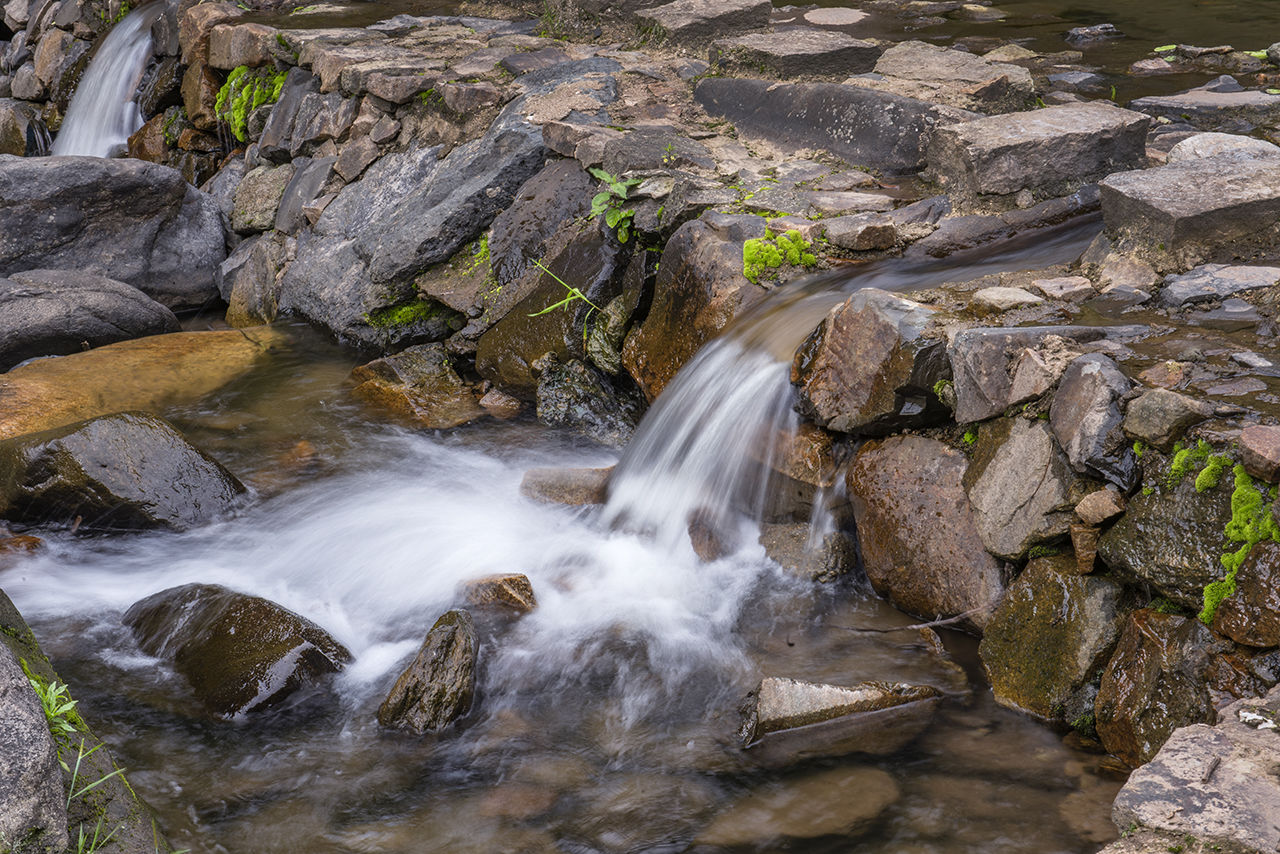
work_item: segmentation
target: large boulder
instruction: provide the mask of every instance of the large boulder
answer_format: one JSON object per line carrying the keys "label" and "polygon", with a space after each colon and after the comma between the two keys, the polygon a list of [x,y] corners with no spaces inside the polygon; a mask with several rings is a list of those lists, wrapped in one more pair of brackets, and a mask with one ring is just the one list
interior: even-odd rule
{"label": "large boulder", "polygon": [[21,521],[72,525],[83,531],[165,528],[179,530],[207,522],[230,511],[244,486],[215,460],[186,442],[166,421],[143,413],[120,413],[41,433],[31,434],[0,442],[0,516]]}
{"label": "large boulder", "polygon": [[986,627],[979,652],[997,702],[1054,723],[1074,723],[1092,718],[1100,677],[1122,630],[1126,597],[1122,585],[1104,577],[1076,575],[1074,557],[1068,556],[1034,559],[1011,586]]}
{"label": "large boulder", "polygon": [[33,362],[0,375],[0,439],[53,429],[101,415],[128,410],[153,410],[180,402],[195,401],[251,370],[270,350],[282,346],[287,339],[283,333],[266,327],[243,331],[179,332],[112,344],[82,353]]}
{"label": "large boulder", "polygon": [[32,357],[74,353],[88,348],[144,336],[178,331],[178,321],[171,311],[132,286],[94,274],[70,270],[28,270],[0,280],[0,372]]}
{"label": "large boulder", "polygon": [[949,414],[932,390],[936,383],[949,377],[950,367],[945,358],[946,341],[941,338],[926,338],[922,335],[929,326],[932,308],[877,289],[861,289],[831,311],[796,352],[790,379],[797,388],[797,409],[819,425],[840,432],[877,436],[905,426],[924,424]]}
{"label": "large boulder", "polygon": [[7,854],[44,854],[51,851],[64,851],[67,845],[67,807],[57,753],[41,703],[18,659],[6,645],[0,643],[0,715],[5,722],[0,731],[0,843]]}
{"label": "large boulder", "polygon": [[198,308],[217,298],[213,274],[227,254],[218,209],[212,198],[189,185],[177,170],[139,160],[75,157],[20,158],[0,155],[0,234],[0,276],[33,269],[72,269],[100,275],[133,285],[161,303],[175,309]]}
{"label": "large boulder", "polygon": [[853,509],[866,572],[875,590],[905,611],[930,617],[968,615],[967,624],[981,630],[1005,591],[1006,576],[1002,565],[986,551],[962,481],[967,465],[964,455],[940,442],[918,436],[897,436],[864,445],[848,469],[846,482]]}
{"label": "large boulder", "polygon": [[1019,66],[991,61],[968,52],[912,40],[896,44],[885,51],[875,65],[875,74],[851,78],[847,83],[962,109],[988,114],[1015,112],[1030,108],[1036,98],[1031,72]]}
{"label": "large boulder", "polygon": [[428,633],[415,659],[399,677],[378,711],[378,721],[383,726],[408,730],[420,734],[442,728],[470,710],[475,689],[477,646],[475,624],[466,610],[455,609],[447,612],[439,618]]}
{"label": "large boulder", "polygon": [[1280,543],[1264,541],[1253,546],[1235,576],[1235,590],[1221,602],[1215,612],[1213,622],[1214,631],[1247,646],[1265,648],[1280,646]]}
{"label": "large boulder", "polygon": [[1106,479],[1126,491],[1134,485],[1139,477],[1138,460],[1122,430],[1123,416],[1121,404],[1132,385],[1113,360],[1103,354],[1088,354],[1075,359],[1064,372],[1050,410],[1050,422],[1055,438],[1064,450],[1071,465],[1077,472]]}
{"label": "large boulder", "polygon": [[195,696],[212,715],[236,719],[277,706],[304,687],[314,685],[351,661],[350,653],[319,626],[269,600],[233,591],[220,585],[188,584],[155,593],[130,606],[123,618],[143,652],[166,660],[187,679]]}

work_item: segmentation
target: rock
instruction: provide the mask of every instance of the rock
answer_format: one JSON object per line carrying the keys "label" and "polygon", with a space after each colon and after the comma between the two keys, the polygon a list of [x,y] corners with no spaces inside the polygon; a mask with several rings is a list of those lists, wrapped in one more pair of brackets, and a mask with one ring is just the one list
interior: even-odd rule
{"label": "rock", "polygon": [[1229,298],[1222,301],[1219,307],[1207,310],[1203,309],[1189,316],[1189,321],[1194,325],[1226,332],[1234,332],[1256,328],[1263,321],[1263,317],[1254,305],[1239,298]]}
{"label": "rock", "polygon": [[893,174],[917,171],[924,163],[928,143],[937,125],[975,117],[924,101],[881,91],[829,83],[777,83],[773,81],[708,77],[696,83],[694,98],[710,115],[727,119],[746,137],[764,139],[783,151],[810,148],[827,150],[850,163]]}
{"label": "rock", "polygon": [[854,767],[820,771],[748,794],[722,810],[711,824],[694,838],[695,846],[760,849],[792,840],[805,840],[834,835],[851,841],[870,830],[883,811],[900,798],[899,788],[890,775],[878,768]]}
{"label": "rock", "polygon": [[669,127],[656,126],[651,128],[637,128],[619,136],[609,138],[605,140],[601,157],[603,168],[612,174],[619,174],[633,170],[656,170],[677,167],[711,170],[715,168],[715,161],[706,147]]}
{"label": "rock", "polygon": [[1035,97],[1031,73],[1021,66],[992,62],[965,52],[937,46],[918,41],[905,41],[888,48],[874,66],[875,75],[852,78],[845,83],[986,114],[1007,113],[1031,108]]}
{"label": "rock", "polygon": [[349,183],[356,180],[380,155],[380,149],[369,135],[358,139],[343,147],[342,152],[334,164],[334,171]]}
{"label": "rock", "polygon": [[1280,157],[1280,147],[1270,142],[1252,137],[1235,134],[1209,132],[1196,134],[1180,141],[1169,150],[1166,163],[1175,163],[1189,160],[1227,156],[1243,158],[1257,158]]}
{"label": "rock", "polygon": [[1085,44],[1096,41],[1124,38],[1124,34],[1117,29],[1114,24],[1106,23],[1084,26],[1070,29],[1064,37],[1067,42],[1073,44]]}
{"label": "rock", "polygon": [[215,460],[187,443],[180,434],[160,418],[140,413],[122,413],[97,418],[56,430],[23,436],[0,442],[0,511],[6,518],[49,524],[72,525],[83,531],[159,528],[179,530],[207,522],[230,511],[244,486]]}
{"label": "rock", "polygon": [[1127,491],[1139,477],[1136,457],[1126,441],[1122,429],[1121,399],[1128,393],[1131,384],[1112,359],[1102,354],[1091,354],[1076,358],[1064,373],[1050,409],[1050,422],[1055,437],[1066,453],[1071,465],[1077,472],[1098,476]]}
{"label": "rock", "polygon": [[527,470],[521,482],[520,493],[526,497],[543,502],[576,506],[603,504],[607,501],[608,479],[613,470],[612,466],[605,468],[538,468]]}
{"label": "rock", "polygon": [[1074,559],[1069,555],[1032,560],[1010,588],[986,626],[979,652],[997,702],[1049,722],[1069,724],[1092,715],[1099,681],[1124,624],[1126,598],[1122,585],[1103,577],[1076,575]]}
{"label": "rock", "polygon": [[[1139,168],[1146,165],[1146,136],[1150,121],[1149,117],[1099,101],[980,119],[940,128],[934,135],[928,154],[929,164],[951,196],[958,212],[1014,207],[1016,197],[1029,193],[1032,202],[1065,196],[1116,171]],[[1029,206],[1018,199],[1017,207]]]}
{"label": "rock", "polygon": [[352,378],[357,384],[351,392],[363,401],[390,412],[414,426],[429,429],[446,429],[462,425],[485,415],[471,386],[460,378],[453,366],[452,360],[442,344],[414,345],[398,353],[375,360],[353,370]]}
{"label": "rock", "polygon": [[231,220],[233,229],[242,235],[273,229],[279,207],[286,188],[294,176],[295,170],[292,164],[277,166],[260,166],[247,173],[235,191]]}
{"label": "rock", "polygon": [[191,65],[207,59],[210,32],[217,25],[243,15],[245,11],[231,3],[223,2],[206,2],[185,9],[181,14],[179,20],[179,42],[183,64]]}
{"label": "rock", "polygon": [[768,676],[744,705],[744,720],[740,735],[750,757],[769,766],[790,765],[809,758],[840,756],[855,753],[885,756],[902,749],[928,726],[942,698],[936,688],[902,683],[866,682],[849,688]]}
{"label": "rock", "polygon": [[257,23],[233,24],[226,23],[216,25],[209,30],[207,54],[208,63],[212,68],[229,71],[241,66],[253,68],[271,64],[278,49],[277,30],[273,27]]}
{"label": "rock", "polygon": [[625,446],[638,425],[644,410],[644,402],[634,390],[618,387],[599,371],[579,360],[572,360],[564,364],[551,364],[544,368],[539,377],[536,395],[538,420],[549,427],[570,427],[607,446],[619,448]]}
{"label": "rock", "polygon": [[0,440],[57,428],[101,415],[128,410],[151,409],[198,400],[248,371],[266,352],[284,342],[284,334],[267,328],[251,331],[219,331],[174,333],[107,345],[87,352],[34,362],[0,376]]}
{"label": "rock", "polygon": [[1095,291],[1090,280],[1082,276],[1072,276],[1059,278],[1034,280],[1031,285],[1040,291],[1046,298],[1073,301],[1095,295]]}
{"label": "rock", "polygon": [[947,414],[932,390],[936,382],[946,378],[945,341],[923,337],[933,309],[878,289],[860,289],[830,312],[796,352],[791,371],[791,381],[797,388],[797,409],[820,426],[841,432],[865,435],[882,435],[904,426],[926,424]]}
{"label": "rock", "polygon": [[1128,405],[1123,424],[1125,434],[1167,453],[1189,428],[1211,416],[1213,411],[1211,406],[1181,394],[1161,388],[1146,390]]}
{"label": "rock", "polygon": [[937,441],[916,436],[897,436],[864,444],[847,471],[847,483],[866,572],[874,588],[904,611],[933,618],[973,612],[967,622],[981,630],[990,612],[1004,593],[1005,575],[999,563],[986,552],[972,508],[961,483],[967,464],[963,455]]}
{"label": "rock", "polygon": [[1253,547],[1235,575],[1235,591],[1222,600],[1215,612],[1212,624],[1214,631],[1244,645],[1263,648],[1280,646],[1280,588],[1276,587],[1277,573],[1280,568],[1280,545],[1265,539]]}
{"label": "rock", "polygon": [[825,77],[858,74],[871,71],[881,53],[880,47],[841,32],[805,27],[787,29],[785,40],[774,34],[757,33],[726,39],[718,39],[711,44],[709,59],[713,65],[733,70],[762,73],[780,78]]}
{"label": "rock", "polygon": [[477,644],[474,622],[466,610],[450,610],[440,617],[428,633],[415,659],[399,677],[388,696],[378,710],[378,721],[382,726],[408,730],[420,734],[441,729],[469,711],[474,693]]}
{"label": "rock", "polygon": [[1183,270],[1205,261],[1242,259],[1271,244],[1280,232],[1280,159],[1264,158],[1245,160],[1219,157],[1185,161],[1150,169],[1113,174],[1100,182],[1104,220],[1119,249],[1143,255],[1159,270]]}
{"label": "rock", "polygon": [[1149,828],[1164,835],[1150,851],[1166,851],[1175,846],[1186,850],[1268,852],[1280,848],[1280,827],[1275,820],[1280,811],[1280,788],[1270,771],[1280,759],[1280,742],[1275,725],[1280,699],[1274,689],[1263,699],[1238,701],[1223,709],[1215,727],[1207,721],[1177,729],[1149,763],[1135,770],[1116,797],[1112,816],[1118,827]]}
{"label": "rock", "polygon": [[992,422],[980,431],[974,456],[964,476],[976,528],[987,550],[997,557],[1013,561],[1022,559],[1033,545],[1068,534],[1072,509],[1083,487],[1071,470],[1066,457],[1055,445],[1049,426],[1044,421],[1015,418]]}
{"label": "rock", "polygon": [[178,331],[178,322],[173,313],[132,286],[93,274],[67,270],[28,270],[0,280],[0,371],[5,371],[22,361],[38,356],[61,355],[132,338]]}
{"label": "rock", "polygon": [[771,6],[766,0],[675,0],[666,4],[636,11],[635,16],[641,27],[648,27],[660,32],[664,39],[683,44],[699,44],[716,38],[764,28],[768,24]]}
{"label": "rock", "polygon": [[869,17],[869,13],[857,9],[845,7],[819,7],[805,12],[803,16],[804,20],[815,26],[834,27],[849,27],[862,22]]}
{"label": "rock", "polygon": [[1260,90],[1244,90],[1229,74],[1207,84],[1175,95],[1142,97],[1133,101],[1128,106],[1133,110],[1176,121],[1184,121],[1201,130],[1216,131],[1233,127],[1238,121],[1252,125],[1272,125],[1280,120],[1280,97]]}
{"label": "rock", "polygon": [[502,574],[486,576],[468,581],[463,586],[463,595],[468,604],[474,607],[484,607],[493,606],[510,609],[522,614],[531,612],[538,606],[532,586],[527,576],[515,573]]}
{"label": "rock", "polygon": [[1165,278],[1164,286],[1159,295],[1159,304],[1172,308],[1218,300],[1238,294],[1271,287],[1280,283],[1280,267],[1232,266],[1221,264],[1207,264],[1180,275],[1171,275]]}
{"label": "rock", "polygon": [[218,211],[212,198],[189,185],[175,169],[137,160],[82,157],[18,158],[0,155],[0,196],[6,200],[0,211],[0,276],[31,269],[72,269],[100,275],[130,284],[170,308],[197,308],[216,297],[212,274],[226,254]]}
{"label": "rock", "polygon": [[1110,753],[1135,766],[1150,760],[1176,728],[1195,723],[1211,723],[1216,715],[1205,683],[1212,652],[1222,646],[1198,620],[1142,609],[1129,616],[1116,649],[1102,677],[1095,708],[1096,728],[1102,743]]}
{"label": "rock", "polygon": [[48,131],[38,111],[26,102],[18,101],[7,98],[0,98],[0,154],[32,157],[47,154],[49,142]]}
{"label": "rock", "polygon": [[1129,66],[1128,73],[1133,76],[1156,76],[1177,73],[1177,68],[1169,61],[1159,58],[1150,58],[1136,61]]}
{"label": "rock", "polygon": [[822,537],[820,542],[810,545],[810,525],[806,523],[762,523],[759,541],[768,556],[793,575],[815,582],[829,582],[857,568],[856,542],[853,537],[840,531],[831,532]]}
{"label": "rock", "polygon": [[234,591],[218,585],[188,584],[160,591],[135,603],[122,617],[143,652],[171,662],[175,670],[187,679],[195,696],[211,714],[225,718],[242,718],[279,705],[301,689],[315,685],[353,660],[350,653],[321,627],[269,600]]}
{"label": "rock", "polygon": [[220,267],[216,278],[220,294],[228,304],[226,318],[227,324],[238,328],[270,323],[277,318],[279,296],[278,277],[286,263],[287,249],[283,235],[275,232],[252,237],[243,241]]}
{"label": "rock", "polygon": [[490,415],[501,420],[508,420],[517,416],[522,408],[521,400],[496,389],[491,389],[482,396],[479,401],[480,406]]}
{"label": "rock", "polygon": [[837,217],[823,221],[824,233],[829,242],[839,247],[855,251],[870,251],[894,248],[898,241],[898,229],[893,218],[887,214],[877,213],[866,213],[854,215]]}
{"label": "rock", "polygon": [[1257,425],[1252,425],[1243,429],[1239,439],[1241,459],[1246,471],[1251,477],[1258,478],[1268,483],[1280,482],[1280,427]]}
{"label": "rock", "polygon": [[1113,488],[1107,487],[1090,493],[1076,505],[1075,512],[1086,525],[1093,526],[1098,526],[1122,514],[1125,509],[1125,501],[1123,495]]}
{"label": "rock", "polygon": [[993,286],[979,289],[970,298],[970,307],[983,314],[1008,311],[1013,309],[1044,303],[1044,299],[1021,288],[1011,287]]}
{"label": "rock", "polygon": [[200,130],[213,130],[217,127],[219,120],[216,109],[216,100],[220,84],[214,72],[204,62],[197,62],[189,66],[183,76],[181,87],[183,107],[191,124]]}
{"label": "rock", "polygon": [[66,794],[58,764],[58,756],[41,703],[14,653],[5,644],[0,644],[0,713],[6,723],[0,731],[0,765],[4,770],[0,777],[0,840],[4,840],[5,850],[20,854],[65,850],[68,843]]}

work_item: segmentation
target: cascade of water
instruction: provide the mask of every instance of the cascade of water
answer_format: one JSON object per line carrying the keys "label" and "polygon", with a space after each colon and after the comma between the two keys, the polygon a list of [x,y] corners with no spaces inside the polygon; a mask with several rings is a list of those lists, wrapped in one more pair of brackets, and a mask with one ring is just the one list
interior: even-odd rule
{"label": "cascade of water", "polygon": [[130,135],[143,125],[143,118],[135,100],[136,92],[152,52],[151,26],[163,11],[162,3],[149,3],[132,11],[108,33],[87,68],[71,101],[50,153],[54,155],[81,155],[107,157],[120,154]]}

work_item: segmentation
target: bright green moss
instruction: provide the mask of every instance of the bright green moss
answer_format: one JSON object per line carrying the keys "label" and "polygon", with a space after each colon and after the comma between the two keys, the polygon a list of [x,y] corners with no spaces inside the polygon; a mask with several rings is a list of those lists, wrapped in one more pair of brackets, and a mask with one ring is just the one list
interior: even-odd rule
{"label": "bright green moss", "polygon": [[367,314],[366,319],[369,325],[379,328],[406,326],[421,321],[430,320],[439,313],[439,308],[431,302],[420,300],[415,300],[406,304],[381,308]]}
{"label": "bright green moss", "polygon": [[1197,476],[1194,485],[1197,492],[1204,492],[1219,485],[1222,472],[1231,462],[1228,457],[1221,455],[1215,455],[1210,457],[1207,463]]}
{"label": "bright green moss", "polygon": [[219,91],[215,100],[215,113],[219,119],[228,125],[235,138],[241,142],[247,141],[247,122],[249,114],[259,107],[278,100],[286,76],[285,72],[275,72],[270,69],[249,69],[245,66],[239,66],[229,73],[226,81]]}
{"label": "bright green moss", "polygon": [[1166,487],[1172,489],[1189,473],[1208,460],[1211,452],[1210,446],[1202,439],[1195,449],[1183,449],[1180,445],[1176,445],[1170,468],[1165,480]]}
{"label": "bright green moss", "polygon": [[1146,448],[1146,445],[1140,440],[1134,442],[1133,446],[1133,450],[1137,458],[1141,459]]}
{"label": "bright green moss", "polygon": [[1209,583],[1204,589],[1203,608],[1198,618],[1206,624],[1210,624],[1219,604],[1236,590],[1236,575],[1254,545],[1265,540],[1280,542],[1280,527],[1267,506],[1265,488],[1258,488],[1241,464],[1233,467],[1234,487],[1231,499],[1232,515],[1224,530],[1226,541],[1240,545],[1234,549],[1227,549],[1219,560],[1226,573],[1223,579]]}
{"label": "bright green moss", "polygon": [[817,265],[817,257],[809,251],[813,245],[797,230],[793,228],[776,237],[755,238],[745,241],[743,247],[743,275],[754,284],[759,284],[760,278],[781,267],[784,262],[792,266],[809,268]]}

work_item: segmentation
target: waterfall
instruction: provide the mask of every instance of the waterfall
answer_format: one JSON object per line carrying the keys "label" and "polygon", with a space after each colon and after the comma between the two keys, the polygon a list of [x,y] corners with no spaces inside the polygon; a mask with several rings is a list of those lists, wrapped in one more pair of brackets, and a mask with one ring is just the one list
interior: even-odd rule
{"label": "waterfall", "polygon": [[164,9],[162,3],[149,3],[132,11],[108,33],[87,68],[69,106],[50,153],[54,155],[80,155],[108,157],[120,154],[129,136],[142,126],[143,118],[135,99],[140,81],[152,54],[151,26]]}

